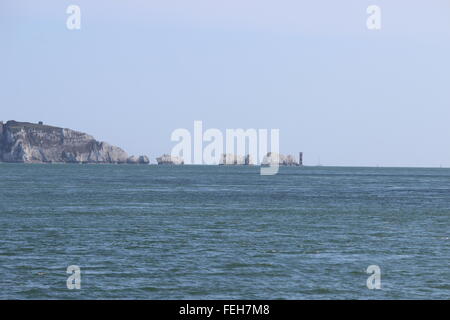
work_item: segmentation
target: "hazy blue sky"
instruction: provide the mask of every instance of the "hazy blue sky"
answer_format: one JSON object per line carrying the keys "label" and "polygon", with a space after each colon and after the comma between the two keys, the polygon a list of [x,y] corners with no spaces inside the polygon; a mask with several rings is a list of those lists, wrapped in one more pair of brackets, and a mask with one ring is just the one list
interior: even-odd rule
{"label": "hazy blue sky", "polygon": [[[0,0],[0,120],[40,121],[87,132],[100,139],[122,147],[130,154],[148,154],[153,158],[172,149],[170,134],[176,128],[193,129],[193,120],[203,120],[204,128],[279,128],[282,153],[305,152],[305,163],[315,165],[319,158],[324,165],[409,166],[450,166],[450,0],[413,1],[359,0],[326,1],[272,0],[177,0],[70,0]],[[72,4],[80,5],[82,12],[81,31],[69,31],[66,27],[66,7]],[[379,5],[382,10],[382,30],[369,32],[366,27],[368,5]]]}

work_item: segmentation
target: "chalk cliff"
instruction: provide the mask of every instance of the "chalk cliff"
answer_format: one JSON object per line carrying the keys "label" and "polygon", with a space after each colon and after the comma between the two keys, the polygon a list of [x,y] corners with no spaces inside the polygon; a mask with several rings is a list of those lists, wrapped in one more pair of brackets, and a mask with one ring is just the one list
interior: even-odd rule
{"label": "chalk cliff", "polygon": [[68,129],[45,125],[41,123],[37,124],[23,122],[9,121],[5,123],[0,122],[0,161],[5,162],[38,163],[49,163],[53,162],[60,163],[132,163],[137,164],[144,163],[149,164],[147,156],[135,157],[129,157],[125,151],[118,147],[112,146],[105,142],[99,142],[89,135],[84,133]]}
{"label": "chalk cliff", "polygon": [[277,164],[281,166],[297,166],[301,165],[300,163],[296,161],[295,157],[291,155],[287,155],[280,154],[273,152],[268,152],[266,156],[262,159],[261,165],[265,166]]}
{"label": "chalk cliff", "polygon": [[183,159],[179,157],[175,156],[172,156],[168,154],[163,154],[163,155],[157,158],[156,158],[158,165],[183,165],[184,163]]}

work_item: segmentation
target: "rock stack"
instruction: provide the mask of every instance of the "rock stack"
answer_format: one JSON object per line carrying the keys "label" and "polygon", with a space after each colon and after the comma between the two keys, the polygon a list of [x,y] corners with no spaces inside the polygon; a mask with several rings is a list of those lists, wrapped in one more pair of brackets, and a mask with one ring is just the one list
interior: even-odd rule
{"label": "rock stack", "polygon": [[172,156],[167,154],[163,154],[163,155],[157,158],[156,158],[158,165],[183,165],[184,163],[183,159],[179,157],[175,156]]}
{"label": "rock stack", "polygon": [[285,155],[272,152],[269,152],[264,158],[262,162],[261,161],[261,165],[266,166],[274,165],[278,163],[278,165],[283,166],[299,166],[299,164],[296,160],[294,156],[290,155]]}

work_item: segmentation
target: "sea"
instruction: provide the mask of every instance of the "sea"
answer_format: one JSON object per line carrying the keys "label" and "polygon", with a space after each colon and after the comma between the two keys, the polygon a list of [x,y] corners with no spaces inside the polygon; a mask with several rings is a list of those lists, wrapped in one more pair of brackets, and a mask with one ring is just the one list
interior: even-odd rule
{"label": "sea", "polygon": [[258,166],[193,166],[41,164],[14,164],[0,163],[0,299],[443,299],[450,299],[450,169],[432,168],[282,167],[276,176],[260,176]]}

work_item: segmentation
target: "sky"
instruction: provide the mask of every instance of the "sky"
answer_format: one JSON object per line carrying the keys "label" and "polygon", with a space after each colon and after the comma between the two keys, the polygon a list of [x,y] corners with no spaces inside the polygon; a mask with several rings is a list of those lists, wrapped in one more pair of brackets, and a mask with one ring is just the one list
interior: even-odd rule
{"label": "sky", "polygon": [[[280,129],[280,152],[296,154],[303,150],[305,165],[367,166],[450,167],[450,1],[446,0],[370,0],[323,0],[309,1],[287,0],[69,0],[0,0],[0,120],[36,121],[86,132],[101,140],[122,147],[130,154],[148,154],[152,159],[171,150],[175,143],[170,140],[171,132],[183,127],[193,132],[193,120],[202,120],[204,129]],[[370,4],[381,7],[381,30],[367,30],[367,8]],[[81,10],[81,30],[67,30],[68,5],[78,5]]]}

